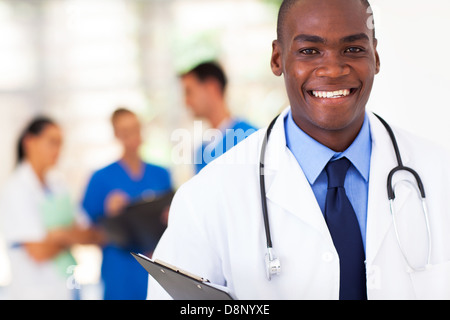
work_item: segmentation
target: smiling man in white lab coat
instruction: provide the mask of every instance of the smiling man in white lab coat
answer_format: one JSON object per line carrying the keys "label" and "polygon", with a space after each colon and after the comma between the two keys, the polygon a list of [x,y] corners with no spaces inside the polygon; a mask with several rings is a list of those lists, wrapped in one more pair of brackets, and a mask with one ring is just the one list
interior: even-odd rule
{"label": "smiling man in white lab coat", "polygon": [[[450,176],[448,155],[431,144],[397,128],[393,129],[404,165],[413,168],[421,176],[426,192],[429,214],[427,223],[422,212],[422,205],[414,189],[406,181],[416,184],[415,177],[404,171],[398,172],[392,180],[395,187],[395,225],[390,209],[386,186],[389,173],[398,164],[390,136],[381,122],[366,109],[375,75],[379,72],[380,66],[375,35],[367,0],[294,0],[283,2],[279,15],[277,38],[273,43],[271,65],[274,75],[284,76],[290,106],[277,118],[268,141],[264,163],[266,194],[273,249],[281,264],[281,272],[267,280],[265,258],[267,250],[259,181],[259,163],[261,148],[266,130],[261,130],[213,162],[198,175],[181,187],[174,198],[169,216],[169,225],[156,250],[153,257],[208,279],[215,284],[225,286],[236,299],[339,299],[345,266],[326,218],[329,182],[327,164],[344,157],[350,162],[345,181],[345,192],[359,227],[363,253],[361,260],[363,267],[364,294],[361,299],[405,299],[450,298],[450,212],[448,203]],[[150,278],[149,299],[168,297],[154,280]]]}

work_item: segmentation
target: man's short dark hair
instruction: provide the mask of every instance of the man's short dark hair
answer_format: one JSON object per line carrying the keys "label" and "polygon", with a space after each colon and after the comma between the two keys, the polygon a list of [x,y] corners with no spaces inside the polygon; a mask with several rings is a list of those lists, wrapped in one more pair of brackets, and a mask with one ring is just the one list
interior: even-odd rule
{"label": "man's short dark hair", "polygon": [[[283,36],[283,25],[287,14],[294,4],[296,4],[298,0],[283,0],[283,1],[280,7],[278,15],[277,30],[277,38],[280,42]],[[368,8],[367,12],[369,13],[369,7],[371,11],[371,6],[368,0],[360,0],[365,7]],[[375,28],[373,28],[373,36],[375,39]]]}
{"label": "man's short dark hair", "polygon": [[214,62],[205,62],[198,65],[189,71],[185,72],[186,73],[181,74],[181,77],[191,74],[195,75],[198,79],[198,80],[202,82],[206,80],[213,79],[217,81],[220,86],[222,93],[224,92],[227,84],[227,79],[225,74],[223,70],[218,63]]}
{"label": "man's short dark hair", "polygon": [[122,106],[120,107],[119,107],[112,113],[111,118],[111,123],[114,125],[117,119],[118,118],[123,115],[128,114],[135,115],[135,113],[127,108]]}

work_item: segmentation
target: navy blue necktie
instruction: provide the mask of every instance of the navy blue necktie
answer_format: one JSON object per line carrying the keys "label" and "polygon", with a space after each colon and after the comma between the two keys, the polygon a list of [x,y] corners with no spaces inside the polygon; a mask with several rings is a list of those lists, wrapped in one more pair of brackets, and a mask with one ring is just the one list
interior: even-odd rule
{"label": "navy blue necktie", "polygon": [[344,185],[346,174],[350,165],[350,161],[345,157],[335,161],[329,162],[325,168],[328,176],[328,187],[325,206],[325,218],[336,249],[338,253],[340,262],[340,289],[339,296],[340,300],[367,300],[366,287],[365,256],[361,233],[355,212],[345,192]]}

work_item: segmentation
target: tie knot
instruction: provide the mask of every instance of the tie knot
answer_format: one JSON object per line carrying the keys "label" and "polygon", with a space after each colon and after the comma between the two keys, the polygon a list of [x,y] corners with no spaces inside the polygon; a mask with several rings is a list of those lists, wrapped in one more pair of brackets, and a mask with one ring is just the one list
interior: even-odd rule
{"label": "tie knot", "polygon": [[328,176],[328,188],[332,188],[343,187],[344,185],[346,174],[350,166],[350,161],[346,158],[344,157],[340,159],[335,161],[329,161],[325,168]]}

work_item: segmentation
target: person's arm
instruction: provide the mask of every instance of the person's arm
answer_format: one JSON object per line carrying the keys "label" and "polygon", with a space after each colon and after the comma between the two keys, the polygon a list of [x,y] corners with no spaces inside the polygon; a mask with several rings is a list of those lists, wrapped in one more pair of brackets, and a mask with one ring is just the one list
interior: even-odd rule
{"label": "person's arm", "polygon": [[54,243],[50,240],[46,238],[46,239],[40,242],[27,242],[20,244],[26,251],[31,258],[36,262],[43,262],[47,261],[51,259],[60,253],[65,248],[58,244]]}
{"label": "person's arm", "polygon": [[95,228],[82,228],[76,225],[66,228],[60,228],[49,231],[44,240],[37,242],[25,242],[21,244],[33,260],[37,262],[43,262],[52,259],[61,252],[68,249],[75,244],[90,244],[103,245],[105,241],[105,237],[103,233]]}
{"label": "person's arm", "polygon": [[60,253],[64,248],[59,244],[51,239],[51,235],[44,229],[39,212],[32,201],[24,201],[23,198],[28,190],[24,190],[22,181],[14,180],[4,191],[1,196],[0,207],[2,234],[7,244],[12,248],[21,248],[25,250],[34,261],[41,262],[48,260]]}
{"label": "person's arm", "polygon": [[85,228],[75,225],[67,228],[60,229],[56,229],[50,232],[50,236],[53,241],[61,246],[66,247],[70,247],[76,244],[86,245],[93,244],[102,245],[104,241],[105,237],[104,233],[99,229],[95,227]]}

